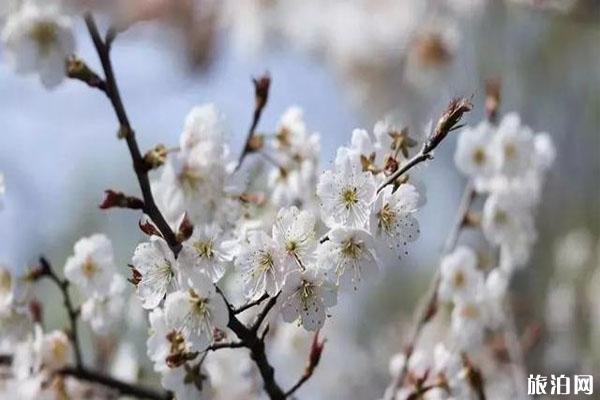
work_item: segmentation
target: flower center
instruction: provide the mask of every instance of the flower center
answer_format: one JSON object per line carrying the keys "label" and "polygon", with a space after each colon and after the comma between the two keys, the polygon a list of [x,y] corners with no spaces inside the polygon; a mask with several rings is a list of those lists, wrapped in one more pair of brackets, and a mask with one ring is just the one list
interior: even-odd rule
{"label": "flower center", "polygon": [[388,203],[384,205],[384,206],[377,214],[378,219],[379,223],[378,224],[380,228],[387,232],[391,231],[396,220],[397,216],[396,212],[393,211]]}
{"label": "flower center", "polygon": [[507,224],[508,220],[509,220],[508,215],[505,211],[501,210],[497,210],[494,216],[494,222],[499,225],[503,225]]}
{"label": "flower center", "polygon": [[286,251],[290,253],[295,253],[298,248],[298,243],[295,241],[288,241],[286,244]]}
{"label": "flower center", "polygon": [[193,246],[197,252],[198,256],[202,258],[212,259],[214,256],[214,249],[213,242],[211,241],[197,241],[195,242],[194,242]]}
{"label": "flower center", "polygon": [[362,252],[362,249],[361,244],[356,242],[351,238],[342,243],[342,247],[341,250],[342,254],[348,258],[355,259],[353,260],[359,259]]}
{"label": "flower center", "polygon": [[517,148],[515,144],[513,143],[507,143],[504,147],[504,152],[506,159],[511,160],[515,159],[517,155]]}
{"label": "flower center", "polygon": [[313,298],[314,294],[314,285],[310,282],[306,281],[302,281],[302,287],[300,293],[300,298],[303,305],[305,309],[308,308],[309,303],[312,298]]}
{"label": "flower center", "polygon": [[92,279],[100,269],[98,267],[91,257],[87,257],[85,261],[82,266],[82,270],[84,275],[87,279]]}
{"label": "flower center", "polygon": [[486,159],[486,154],[483,148],[478,148],[474,151],[473,156],[473,161],[476,165],[481,166],[485,163]]}
{"label": "flower center", "polygon": [[57,32],[57,27],[55,23],[49,22],[41,22],[36,24],[35,24],[33,28],[30,33],[31,38],[36,42],[42,55],[48,55],[52,47],[57,40],[58,35]]}
{"label": "flower center", "polygon": [[268,252],[261,252],[261,253],[258,258],[258,270],[262,273],[274,268],[274,263],[273,256]]}
{"label": "flower center", "polygon": [[465,275],[463,271],[456,271],[453,276],[453,283],[455,288],[463,288],[466,282],[466,278]]}
{"label": "flower center", "polygon": [[65,361],[67,355],[68,347],[66,343],[60,340],[54,340],[51,349],[54,360],[58,361],[60,363],[64,361]]}
{"label": "flower center", "polygon": [[193,192],[197,191],[202,180],[202,178],[199,173],[189,166],[185,166],[179,175],[179,180],[182,185],[189,191]]}
{"label": "flower center", "polygon": [[358,199],[357,188],[353,187],[354,188],[347,188],[343,191],[341,196],[342,202],[348,210],[350,208],[357,203],[358,203]]}

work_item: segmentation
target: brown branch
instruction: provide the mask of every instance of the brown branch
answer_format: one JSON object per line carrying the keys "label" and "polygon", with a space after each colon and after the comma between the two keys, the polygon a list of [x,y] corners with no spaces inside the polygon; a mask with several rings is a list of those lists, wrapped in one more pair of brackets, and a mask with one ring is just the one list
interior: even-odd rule
{"label": "brown branch", "polygon": [[275,297],[270,298],[266,305],[256,318],[256,320],[252,326],[251,330],[256,333],[259,330],[262,323],[266,318],[271,309],[274,307],[281,292],[274,296]]}
{"label": "brown branch", "polygon": [[257,299],[253,301],[248,302],[245,304],[239,307],[234,309],[233,311],[236,315],[256,306],[260,305],[263,301],[270,297],[269,296],[266,292],[262,296]]}
{"label": "brown branch", "polygon": [[[424,328],[437,312],[438,302],[437,302],[439,282],[441,277],[439,269],[437,269],[425,296],[420,301],[421,306],[417,307],[414,317],[414,328],[405,351],[406,360],[400,372],[387,387],[383,399],[390,400],[394,398],[395,394],[402,384],[408,372],[409,362],[417,342]],[[444,247],[443,254],[446,255],[455,247],[461,232],[465,226],[465,219],[475,197],[475,193],[472,182],[468,182],[466,186],[461,200],[459,206],[456,219],[452,227]]]}
{"label": "brown branch", "polygon": [[[119,135],[126,140],[133,162],[133,166],[143,195],[144,205],[144,211],[151,219],[157,227],[169,245],[176,257],[182,247],[173,232],[156,205],[151,190],[148,175],[149,168],[140,152],[135,136],[124,107],[116,81],[110,57],[110,45],[115,37],[109,32],[106,43],[102,39],[95,21],[91,13],[86,13],[85,22],[103,67],[106,83],[106,93],[112,105],[120,125]],[[285,398],[283,391],[276,382],[274,378],[274,368],[269,364],[266,354],[264,342],[257,334],[255,326],[251,329],[247,327],[238,320],[231,305],[226,299],[222,292],[217,288],[227,305],[229,313],[229,320],[228,325],[241,341],[244,347],[248,348],[263,378],[265,390],[272,400],[281,400]],[[256,107],[247,145],[251,140],[263,109],[266,104],[268,94],[269,78],[265,77],[255,82],[256,92]],[[259,316],[259,326],[274,303]]]}
{"label": "brown branch", "polygon": [[77,370],[83,368],[83,364],[82,355],[79,343],[77,321],[79,314],[79,309],[74,307],[68,290],[69,282],[61,279],[57,276],[48,260],[43,257],[40,257],[40,277],[46,277],[56,284],[62,293],[64,305],[68,314],[70,325],[70,337],[74,351]]}
{"label": "brown branch", "polygon": [[[236,316],[233,309],[220,289],[217,286],[217,292],[222,296],[226,303],[229,311],[229,319],[228,326],[237,336],[245,348],[249,349],[251,357],[257,366],[264,383],[264,388],[271,400],[285,400],[285,393],[276,381],[274,375],[274,369],[269,362],[265,350],[264,338],[259,337],[255,329],[256,323],[253,328],[246,327]],[[273,297],[262,312],[265,316],[275,303],[269,307]]]}
{"label": "brown branch", "polygon": [[171,400],[171,395],[166,392],[157,391],[152,389],[137,385],[130,384],[119,380],[99,372],[89,370],[89,369],[81,367],[82,368],[66,368],[59,371],[58,374],[65,376],[69,376],[77,379],[101,385],[105,387],[118,392],[122,395],[143,399],[160,400]]}
{"label": "brown branch", "polygon": [[133,167],[143,196],[144,205],[143,210],[150,218],[160,231],[172,250],[176,256],[181,248],[181,244],[177,241],[176,236],[155,203],[151,189],[148,173],[149,168],[142,155],[123,103],[115,76],[110,55],[110,44],[115,37],[108,36],[109,42],[103,41],[94,18],[89,12],[85,16],[85,22],[102,65],[105,76],[105,80],[106,88],[105,92],[112,105],[120,126],[119,132],[119,136],[126,140],[133,163]]}
{"label": "brown branch", "polygon": [[267,104],[271,80],[271,79],[268,73],[257,79],[253,79],[253,83],[255,87],[255,107],[252,120],[242,152],[240,156],[236,167],[236,171],[240,168],[246,156],[250,153],[261,149],[252,145],[256,128],[260,120],[264,108]]}

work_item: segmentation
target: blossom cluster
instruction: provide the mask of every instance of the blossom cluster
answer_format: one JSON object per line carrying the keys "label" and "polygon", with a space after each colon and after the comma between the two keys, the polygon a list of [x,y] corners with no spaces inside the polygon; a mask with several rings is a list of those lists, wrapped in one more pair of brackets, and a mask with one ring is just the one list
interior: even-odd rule
{"label": "blossom cluster", "polygon": [[[469,365],[469,357],[482,357],[489,332],[505,330],[511,322],[504,304],[511,277],[515,270],[526,265],[535,239],[534,212],[539,202],[546,172],[554,160],[555,152],[551,139],[546,133],[535,134],[526,126],[522,125],[518,116],[513,113],[505,115],[497,125],[489,121],[484,121],[474,127],[467,127],[459,134],[455,156],[455,163],[458,169],[470,179],[473,189],[466,192],[468,206],[476,196],[484,199],[482,214],[477,216],[470,206],[463,216],[462,226],[479,226],[493,254],[498,254],[496,261],[486,261],[484,254],[467,245],[459,245],[441,259],[436,294],[437,307],[450,305],[450,332],[436,344],[433,353],[419,346],[410,359],[402,352],[392,359],[390,366],[393,375],[398,376],[403,369],[416,378],[429,376],[436,377],[432,389],[427,392],[427,399],[456,398],[466,399],[475,397],[477,387],[473,386],[473,373],[481,373]],[[410,398],[416,388],[409,386],[399,388],[396,399]],[[437,378],[443,376],[442,384]]]}

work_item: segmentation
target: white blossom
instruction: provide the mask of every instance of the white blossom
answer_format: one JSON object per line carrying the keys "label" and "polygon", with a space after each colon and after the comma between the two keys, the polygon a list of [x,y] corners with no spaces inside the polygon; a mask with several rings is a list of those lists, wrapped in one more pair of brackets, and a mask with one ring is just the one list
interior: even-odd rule
{"label": "white blossom", "polygon": [[373,238],[368,232],[361,229],[343,228],[337,228],[332,230],[328,234],[328,240],[319,247],[317,264],[326,271],[330,271],[336,276],[338,284],[345,289],[357,289],[361,282],[377,272],[379,268],[373,245]]}
{"label": "white blossom", "polygon": [[132,263],[134,270],[134,276],[139,273],[139,281],[137,284],[137,292],[142,302],[142,306],[146,309],[151,309],[159,305],[167,293],[177,286],[176,278],[177,268],[177,263],[170,248],[166,242],[161,238],[154,236],[149,241],[138,245],[134,252],[132,259]]}
{"label": "white blossom", "polygon": [[407,244],[418,239],[419,235],[419,224],[413,214],[417,209],[419,195],[414,186],[406,183],[399,186],[395,192],[391,186],[385,187],[378,195],[372,207],[370,217],[370,230],[375,240],[378,255],[381,256],[385,253],[391,251],[397,258],[407,254]]}
{"label": "white blossom", "polygon": [[125,306],[125,301],[124,294],[126,287],[126,281],[121,275],[115,274],[113,277],[109,287],[107,293],[93,296],[84,302],[81,307],[81,316],[82,320],[88,322],[95,333],[99,335],[105,335],[111,332],[123,318],[123,310]]}
{"label": "white blossom", "polygon": [[361,168],[351,161],[349,157],[345,156],[340,160],[335,172],[329,170],[324,172],[320,178],[317,188],[317,194],[321,202],[321,212],[324,222],[330,227],[341,225],[356,228],[364,227],[369,217],[369,209],[375,197],[376,185],[372,174],[368,172],[363,172]]}
{"label": "white blossom", "polygon": [[238,269],[242,274],[246,296],[249,298],[257,298],[261,296],[266,292],[270,296],[275,296],[280,290],[288,271],[284,270],[284,254],[282,250],[272,238],[262,231],[252,231],[248,233],[248,243],[240,245],[239,253],[235,260],[236,265]]}
{"label": "white blossom", "polygon": [[478,294],[483,283],[483,273],[477,269],[477,257],[473,250],[468,247],[462,246],[457,248],[451,253],[445,256],[441,261],[440,270],[439,298],[443,301],[457,301],[472,298]]}
{"label": "white blossom", "polygon": [[110,284],[115,269],[112,243],[109,238],[102,234],[96,234],[80,239],[74,246],[74,254],[67,259],[64,269],[65,277],[79,288],[83,292],[89,294],[102,294]]}
{"label": "white blossom", "polygon": [[521,125],[519,116],[515,113],[505,115],[500,123],[494,136],[491,151],[492,156],[495,158],[496,167],[498,172],[509,177],[519,176],[528,170],[532,165],[534,150],[534,138],[531,129]]}
{"label": "white blossom", "polygon": [[218,295],[212,285],[206,285],[205,287],[194,290],[178,291],[169,294],[165,301],[165,316],[167,325],[170,329],[180,333],[189,345],[191,351],[203,351],[212,343],[214,330],[216,328],[222,330],[226,329],[229,318],[228,309],[226,304],[222,297]]}
{"label": "white blossom", "polygon": [[491,144],[496,130],[491,126],[489,122],[485,121],[474,127],[465,127],[458,138],[456,150],[454,158],[457,168],[466,175],[473,178],[486,179],[491,177],[497,170],[496,157],[492,154],[493,150]]}
{"label": "white blossom", "polygon": [[15,71],[22,74],[37,73],[44,85],[48,88],[54,88],[63,81],[66,75],[66,58],[73,53],[75,48],[75,42],[69,17],[63,15],[54,4],[38,4],[34,2],[27,2],[8,17],[2,33],[2,40],[5,44],[7,60]]}
{"label": "white blossom", "polygon": [[284,270],[289,271],[304,267],[313,261],[317,244],[315,228],[316,219],[312,213],[306,210],[300,211],[297,207],[293,207],[280,209],[277,215],[273,228],[272,236],[275,242],[285,255],[284,262]]}
{"label": "white blossom", "polygon": [[452,336],[457,346],[462,350],[475,349],[481,346],[483,342],[485,329],[489,321],[487,311],[484,300],[480,292],[478,295],[455,302],[451,317],[451,322]]}
{"label": "white blossom", "polygon": [[187,277],[200,273],[208,275],[213,282],[217,282],[222,278],[226,271],[227,264],[233,258],[229,255],[224,241],[222,229],[216,223],[207,225],[195,226],[192,236],[184,243],[179,256],[180,274]]}
{"label": "white blossom", "polygon": [[193,366],[184,365],[176,368],[169,368],[161,373],[161,384],[165,389],[173,392],[177,400],[208,400],[212,398],[210,384],[208,378],[200,366]]}
{"label": "white blossom", "polygon": [[167,337],[170,332],[165,319],[165,314],[162,308],[158,307],[150,312],[148,316],[149,322],[150,323],[149,336],[146,342],[147,354],[151,361],[153,362],[154,370],[158,372],[167,370],[168,368],[166,360],[170,353],[171,344]]}
{"label": "white blossom", "polygon": [[41,353],[41,360],[43,367],[51,371],[58,370],[68,365],[72,361],[73,351],[71,344],[67,335],[61,331],[55,331],[42,335],[40,351]]}
{"label": "white blossom", "polygon": [[297,270],[289,274],[283,287],[281,296],[282,302],[281,307],[281,311],[284,321],[289,322],[297,321],[301,325],[308,331],[315,331],[321,329],[324,324],[328,309],[337,303],[337,290],[320,269],[311,266],[302,271]]}

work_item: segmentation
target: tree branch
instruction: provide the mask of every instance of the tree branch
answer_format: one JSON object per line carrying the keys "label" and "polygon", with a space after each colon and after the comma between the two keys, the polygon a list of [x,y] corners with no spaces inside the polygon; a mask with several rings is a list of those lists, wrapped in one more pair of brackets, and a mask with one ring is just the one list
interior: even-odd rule
{"label": "tree branch", "polygon": [[[395,396],[395,394],[402,384],[408,372],[409,361],[418,340],[425,326],[437,312],[437,303],[438,289],[441,275],[438,267],[425,296],[421,299],[419,308],[417,307],[414,317],[414,328],[405,351],[406,358],[403,367],[400,372],[387,387],[383,399],[386,400],[392,400]],[[475,197],[475,193],[472,182],[468,182],[464,190],[458,209],[456,219],[452,227],[444,247],[443,254],[445,255],[453,250],[465,225],[465,219]]]}
{"label": "tree branch", "polygon": [[155,390],[141,386],[130,384],[119,380],[99,372],[92,371],[86,368],[80,367],[82,368],[66,368],[59,371],[58,374],[65,376],[69,376],[77,379],[101,385],[105,387],[116,391],[122,395],[136,397],[134,398],[157,400],[170,400],[171,396],[166,392],[155,391]]}
{"label": "tree branch", "polygon": [[395,182],[398,178],[417,165],[433,157],[432,153],[449,133],[462,127],[462,125],[458,125],[464,114],[472,110],[473,106],[470,101],[464,98],[455,98],[450,102],[445,111],[439,119],[432,133],[422,147],[419,153],[410,160],[404,166],[393,173],[381,184],[377,190],[377,194],[386,186]]}
{"label": "tree branch", "polygon": [[235,170],[237,171],[241,166],[247,154],[260,149],[260,146],[253,146],[252,143],[256,128],[260,120],[264,108],[267,104],[271,79],[268,73],[257,79],[253,79],[253,83],[255,87],[255,107],[252,120],[242,152]]}
{"label": "tree branch", "polygon": [[68,280],[62,280],[57,276],[48,260],[43,257],[40,257],[41,277],[46,277],[53,281],[60,290],[62,294],[65,308],[66,308],[70,323],[70,337],[74,351],[77,370],[83,368],[83,364],[82,355],[79,343],[77,321],[79,310],[74,307],[68,290],[69,284]]}
{"label": "tree branch", "polygon": [[257,299],[253,301],[251,301],[239,307],[234,309],[233,311],[236,315],[256,306],[260,305],[263,301],[270,297],[269,296],[266,292],[262,296]]}
{"label": "tree branch", "polygon": [[117,82],[115,76],[110,55],[110,44],[115,36],[108,35],[109,42],[105,43],[102,39],[94,18],[89,12],[85,16],[85,22],[102,65],[105,76],[105,80],[106,88],[105,92],[112,105],[120,125],[119,136],[126,140],[133,163],[133,166],[143,197],[144,204],[143,211],[149,216],[171,248],[176,256],[179,252],[182,246],[177,240],[175,234],[156,205],[151,189],[148,173],[149,169],[145,162],[138,145],[135,134],[132,128],[122,100]]}

